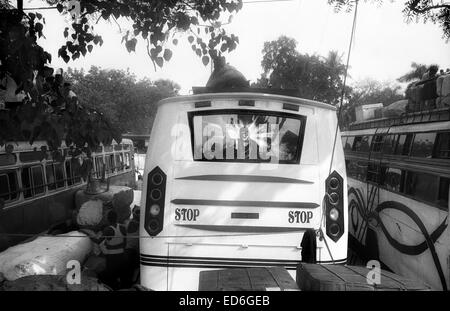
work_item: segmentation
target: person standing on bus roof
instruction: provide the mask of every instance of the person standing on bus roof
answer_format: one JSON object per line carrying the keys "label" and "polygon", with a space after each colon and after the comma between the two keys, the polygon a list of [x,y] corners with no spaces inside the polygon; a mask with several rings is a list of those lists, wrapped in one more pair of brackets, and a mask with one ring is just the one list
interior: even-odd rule
{"label": "person standing on bus roof", "polygon": [[422,81],[430,79],[436,76],[436,75],[438,71],[438,67],[435,65],[431,65],[429,68],[422,77]]}
{"label": "person standing on bus roof", "polygon": [[107,219],[110,225],[104,229],[101,237],[100,238],[100,247],[105,258],[106,262],[106,269],[100,278],[105,283],[114,289],[117,289],[121,286],[120,281],[124,280],[126,259],[125,256],[125,245],[126,229],[124,225],[118,223],[117,218],[117,213],[111,210],[107,215]]}

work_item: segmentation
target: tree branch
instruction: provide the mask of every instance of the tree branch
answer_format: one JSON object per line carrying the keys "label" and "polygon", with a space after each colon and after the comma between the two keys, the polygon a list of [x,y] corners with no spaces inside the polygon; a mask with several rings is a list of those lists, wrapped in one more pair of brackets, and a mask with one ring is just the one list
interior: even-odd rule
{"label": "tree branch", "polygon": [[422,14],[429,11],[436,9],[447,8],[445,9],[450,9],[450,4],[445,4],[430,6],[420,9],[415,6],[418,5],[415,3],[412,4],[408,6],[410,10],[416,13]]}

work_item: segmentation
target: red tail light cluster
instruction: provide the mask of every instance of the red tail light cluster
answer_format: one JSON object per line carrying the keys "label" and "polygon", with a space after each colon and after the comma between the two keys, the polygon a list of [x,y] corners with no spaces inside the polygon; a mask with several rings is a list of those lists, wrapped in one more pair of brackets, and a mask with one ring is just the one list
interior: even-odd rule
{"label": "red tail light cluster", "polygon": [[164,213],[165,189],[166,185],[166,176],[162,170],[158,167],[156,167],[148,174],[147,179],[147,188],[146,201],[145,220],[144,227],[147,232],[150,236],[155,236],[162,231],[163,227]]}
{"label": "red tail light cluster", "polygon": [[335,242],[343,235],[344,231],[344,215],[343,178],[335,171],[329,175],[326,181],[326,206],[325,210],[326,216],[326,235],[330,238]]}

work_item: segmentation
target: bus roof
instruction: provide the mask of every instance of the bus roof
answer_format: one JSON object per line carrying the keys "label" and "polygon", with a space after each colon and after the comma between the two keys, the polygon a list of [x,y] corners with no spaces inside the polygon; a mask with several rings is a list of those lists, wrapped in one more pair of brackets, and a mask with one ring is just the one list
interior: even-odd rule
{"label": "bus roof", "polygon": [[[34,141],[32,145],[27,141],[12,141],[7,143],[2,146],[0,146],[0,152],[2,153],[6,152],[6,146],[10,144],[13,146],[13,151],[17,152],[28,151],[33,151],[35,147],[37,150],[43,146],[48,146],[47,142],[42,140],[37,140],[39,141]],[[133,144],[132,140],[127,138],[122,138],[121,144]],[[60,147],[58,147],[58,149],[63,148],[68,148],[68,146],[66,145],[64,140],[63,140]],[[111,145],[116,145],[117,143],[113,138]],[[100,145],[104,145],[101,142]]]}
{"label": "bus roof", "polygon": [[223,93],[204,93],[200,94],[190,95],[177,96],[164,99],[158,102],[158,106],[168,103],[176,103],[191,102],[200,101],[228,99],[249,100],[271,100],[278,101],[295,104],[304,105],[315,107],[323,109],[334,110],[335,112],[336,107],[332,105],[317,101],[295,97],[276,94],[261,93],[247,92],[225,92]]}

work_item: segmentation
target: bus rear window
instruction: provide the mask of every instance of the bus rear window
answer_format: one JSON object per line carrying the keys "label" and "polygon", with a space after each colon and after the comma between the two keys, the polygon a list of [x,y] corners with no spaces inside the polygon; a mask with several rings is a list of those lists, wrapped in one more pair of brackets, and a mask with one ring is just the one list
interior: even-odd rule
{"label": "bus rear window", "polygon": [[306,116],[264,111],[234,110],[213,110],[215,111],[188,112],[194,161],[244,162],[293,164],[299,163],[303,140]]}

